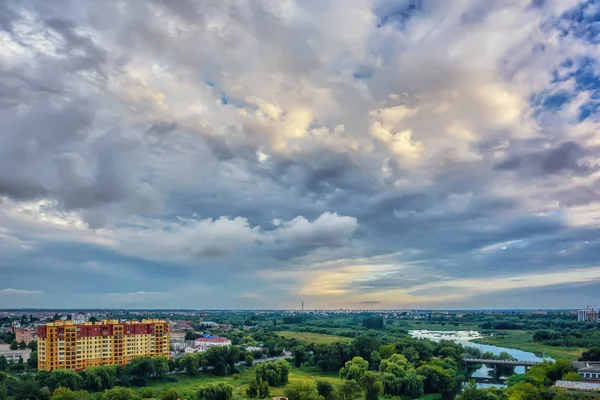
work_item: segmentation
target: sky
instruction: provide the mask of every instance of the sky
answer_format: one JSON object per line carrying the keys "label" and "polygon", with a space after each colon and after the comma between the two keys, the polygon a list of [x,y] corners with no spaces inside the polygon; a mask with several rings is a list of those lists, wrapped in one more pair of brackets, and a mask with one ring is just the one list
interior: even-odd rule
{"label": "sky", "polygon": [[600,1],[560,0],[147,0],[143,1],[91,0],[7,0],[0,2],[0,307],[250,309],[306,308],[319,309],[459,308],[577,308],[600,303]]}

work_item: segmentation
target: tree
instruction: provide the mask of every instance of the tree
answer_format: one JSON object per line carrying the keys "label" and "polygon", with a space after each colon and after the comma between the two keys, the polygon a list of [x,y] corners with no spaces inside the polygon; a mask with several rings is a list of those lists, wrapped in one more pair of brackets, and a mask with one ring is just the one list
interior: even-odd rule
{"label": "tree", "polygon": [[51,400],[88,400],[90,397],[90,393],[84,390],[73,391],[66,388],[60,387],[52,392]]}
{"label": "tree", "polygon": [[187,330],[185,336],[184,340],[187,341],[191,341],[201,337],[201,335],[196,333],[192,330]]}
{"label": "tree", "polygon": [[117,366],[93,366],[85,369],[83,373],[86,383],[88,390],[99,392],[114,387],[117,379]]}
{"label": "tree", "polygon": [[170,388],[167,388],[161,392],[160,397],[159,395],[160,400],[178,400],[180,397],[179,393],[174,389]]}
{"label": "tree", "polygon": [[34,380],[21,380],[12,379],[6,380],[7,390],[7,395],[15,400],[43,400],[43,393],[41,389],[39,384]]}
{"label": "tree", "polygon": [[391,344],[387,344],[389,345],[383,345],[379,347],[379,353],[382,360],[389,358],[394,354],[396,353],[395,345]]}
{"label": "tree", "polygon": [[294,359],[295,365],[297,368],[301,367],[305,360],[306,355],[306,351],[304,347],[302,346],[297,346],[294,350]]}
{"label": "tree", "polygon": [[108,390],[103,393],[102,400],[136,400],[140,398],[136,391],[132,389],[118,386]]}
{"label": "tree", "polygon": [[152,359],[148,357],[134,357],[131,361],[125,368],[127,374],[130,378],[132,383],[137,386],[146,386],[148,383],[148,379],[155,374],[154,364]]}
{"label": "tree", "polygon": [[365,400],[377,400],[382,392],[383,390],[383,386],[377,375],[371,371],[367,371],[360,379],[360,384],[365,392]]}
{"label": "tree", "polygon": [[297,382],[287,386],[284,392],[286,397],[290,400],[319,400],[321,399],[319,395],[315,386],[307,382]]}
{"label": "tree", "polygon": [[30,356],[27,362],[29,370],[30,369],[37,369],[38,361],[38,355],[37,351],[32,351],[34,352],[31,352]]}
{"label": "tree", "polygon": [[22,350],[26,349],[27,347],[27,343],[26,345],[25,341],[21,341],[20,343],[19,341],[19,349]]}
{"label": "tree", "polygon": [[339,374],[342,379],[353,380],[359,380],[365,373],[368,369],[369,363],[361,357],[356,356],[350,361],[346,362],[344,368],[340,369]]}
{"label": "tree", "polygon": [[364,319],[363,319],[362,323],[365,328],[370,329],[375,329],[379,330],[383,329],[384,326],[383,317],[379,316],[371,316]]}
{"label": "tree", "polygon": [[581,358],[580,356],[579,361],[600,361],[600,347],[594,347],[582,353]]}
{"label": "tree", "polygon": [[584,380],[583,379],[577,372],[573,371],[565,373],[562,377],[561,380],[577,382],[580,381]]}
{"label": "tree", "polygon": [[375,350],[371,352],[369,364],[370,364],[370,369],[373,371],[378,371],[381,362],[381,358],[380,353],[376,350]]}
{"label": "tree", "polygon": [[169,370],[167,358],[163,355],[156,355],[151,357],[152,365],[153,363],[154,373],[157,380],[162,380],[168,374]]}
{"label": "tree", "polygon": [[355,400],[359,399],[362,395],[362,389],[356,381],[352,380],[345,380],[340,386],[338,392],[340,400]]}
{"label": "tree", "polygon": [[94,323],[98,322],[97,318],[95,316],[91,316],[89,319],[89,322]]}
{"label": "tree", "polygon": [[246,394],[251,398],[265,398],[270,396],[270,392],[269,387],[267,383],[261,380],[256,380],[252,381],[246,391]]}
{"label": "tree", "polygon": [[233,388],[230,386],[223,383],[213,385],[209,385],[205,387],[198,390],[198,394],[197,396],[198,400],[229,400],[233,398]]}
{"label": "tree", "polygon": [[32,351],[36,351],[38,350],[37,341],[33,341],[33,340],[27,344],[27,348],[31,349]]}
{"label": "tree", "polygon": [[144,387],[139,390],[138,391],[139,396],[143,399],[150,399],[154,398],[156,394],[154,389],[150,387]]}
{"label": "tree", "polygon": [[180,365],[185,371],[185,373],[189,376],[196,376],[198,373],[199,366],[198,359],[195,355],[191,354],[185,354],[180,360]]}
{"label": "tree", "polygon": [[475,381],[469,381],[465,386],[462,392],[454,400],[508,400],[508,396],[504,390],[497,388],[478,388]]}
{"label": "tree", "polygon": [[59,387],[70,389],[74,391],[82,389],[84,385],[83,377],[73,370],[69,369],[58,369],[51,372],[47,383],[50,390],[53,391]]}
{"label": "tree", "polygon": [[1,355],[3,356],[0,356],[0,371],[7,371],[8,369],[8,362],[5,356]]}
{"label": "tree", "polygon": [[10,350],[17,350],[19,349],[19,345],[17,341],[16,340],[12,340],[10,344]]}
{"label": "tree", "polygon": [[421,366],[416,370],[418,374],[424,377],[424,388],[426,393],[440,393],[444,395],[452,393],[455,387],[455,373],[436,365],[427,364]]}
{"label": "tree", "polygon": [[247,354],[245,357],[245,364],[247,367],[251,367],[253,365],[254,361],[254,359],[252,355],[251,354]]}
{"label": "tree", "polygon": [[335,393],[333,385],[328,381],[320,380],[316,381],[316,386],[318,394],[325,400],[334,400],[335,398]]}
{"label": "tree", "polygon": [[256,379],[266,381],[270,386],[277,387],[284,386],[288,383],[289,368],[289,364],[285,361],[281,360],[273,363],[264,363],[257,365],[256,370]]}

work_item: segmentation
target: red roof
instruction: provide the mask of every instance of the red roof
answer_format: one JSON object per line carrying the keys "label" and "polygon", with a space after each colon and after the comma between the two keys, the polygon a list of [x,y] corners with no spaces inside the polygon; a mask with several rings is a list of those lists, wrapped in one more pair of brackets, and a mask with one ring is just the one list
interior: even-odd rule
{"label": "red roof", "polygon": [[200,343],[204,342],[209,343],[223,343],[229,341],[229,339],[223,338],[198,338],[194,341],[196,342],[200,342]]}

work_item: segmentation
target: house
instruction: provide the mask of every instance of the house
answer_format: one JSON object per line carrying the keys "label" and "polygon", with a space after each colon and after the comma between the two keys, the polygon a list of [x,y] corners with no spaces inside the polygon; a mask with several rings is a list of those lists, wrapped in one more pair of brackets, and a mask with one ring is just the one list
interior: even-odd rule
{"label": "house", "polygon": [[184,350],[185,353],[188,354],[199,352],[199,350],[197,348],[188,346]]}
{"label": "house", "polygon": [[231,340],[224,338],[212,336],[203,336],[195,340],[195,347],[199,349],[199,351],[203,352],[207,350],[212,347],[224,346],[228,346],[232,344]]}
{"label": "house", "polygon": [[187,331],[181,330],[173,330],[171,331],[170,332],[170,340],[173,342],[181,342],[185,340],[186,332]]}
{"label": "house", "polygon": [[83,314],[75,314],[72,319],[74,325],[79,325],[83,324],[88,321],[88,318]]}
{"label": "house", "polygon": [[596,361],[597,362],[591,361],[576,361],[571,363],[572,367],[577,370],[578,374],[586,381],[596,381],[600,382],[600,362]]}
{"label": "house", "polygon": [[172,350],[177,351],[181,351],[185,350],[186,347],[190,347],[187,343],[183,341],[175,342],[171,341],[170,345]]}

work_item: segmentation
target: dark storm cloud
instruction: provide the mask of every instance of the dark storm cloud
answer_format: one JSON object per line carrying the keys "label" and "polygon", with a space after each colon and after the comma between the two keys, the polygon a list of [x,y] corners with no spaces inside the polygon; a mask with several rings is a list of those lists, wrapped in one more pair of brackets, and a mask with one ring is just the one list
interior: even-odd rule
{"label": "dark storm cloud", "polygon": [[597,170],[587,162],[584,158],[591,149],[584,150],[577,142],[564,142],[557,146],[543,151],[538,151],[527,154],[511,156],[495,166],[501,170],[515,170],[530,176],[550,174],[555,174],[568,173],[576,175],[587,175]]}

